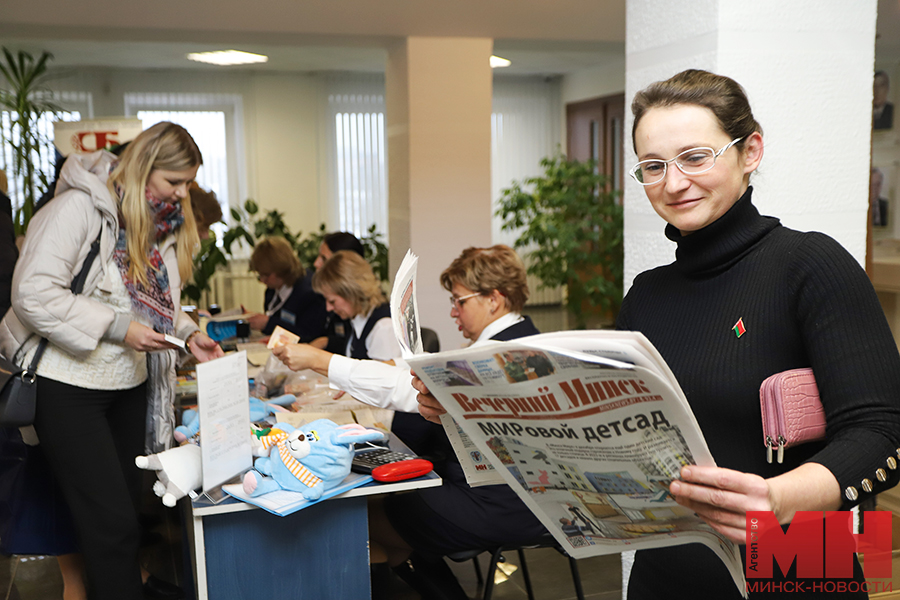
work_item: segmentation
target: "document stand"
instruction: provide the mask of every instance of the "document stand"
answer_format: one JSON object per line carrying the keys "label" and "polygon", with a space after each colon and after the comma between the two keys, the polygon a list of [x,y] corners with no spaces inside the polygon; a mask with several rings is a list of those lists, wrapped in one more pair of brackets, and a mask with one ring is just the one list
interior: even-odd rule
{"label": "document stand", "polygon": [[225,485],[242,483],[243,473],[231,478],[214,487],[209,490],[198,493],[193,491],[189,493],[190,500],[205,502],[215,505],[230,497],[222,488]]}

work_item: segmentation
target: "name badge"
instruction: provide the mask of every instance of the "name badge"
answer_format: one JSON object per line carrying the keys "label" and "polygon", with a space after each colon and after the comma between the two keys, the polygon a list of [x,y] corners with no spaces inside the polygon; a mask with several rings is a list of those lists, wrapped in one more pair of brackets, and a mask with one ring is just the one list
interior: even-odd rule
{"label": "name badge", "polygon": [[282,309],[280,316],[282,320],[291,325],[296,325],[296,317],[295,313],[289,312]]}

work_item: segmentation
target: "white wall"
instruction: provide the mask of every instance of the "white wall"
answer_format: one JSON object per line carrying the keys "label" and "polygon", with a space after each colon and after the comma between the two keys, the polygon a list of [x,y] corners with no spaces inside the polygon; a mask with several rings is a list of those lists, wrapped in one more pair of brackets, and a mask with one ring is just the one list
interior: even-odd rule
{"label": "white wall", "polygon": [[[748,3],[742,0],[701,0],[687,5],[661,3],[655,0],[628,0],[626,99],[653,81],[666,78],[686,68],[701,68],[731,76],[746,88],[755,114],[764,129],[765,155],[758,173],[752,178],[754,201],[762,213],[779,216],[789,228],[823,231],[840,241],[862,264],[865,258],[866,228],[876,7],[875,0],[861,0],[849,4],[843,0],[763,1]],[[625,192],[625,289],[638,272],[674,260],[674,245],[663,237],[663,221],[652,211],[640,186],[627,177]],[[636,160],[629,142],[626,146],[626,166]],[[632,119],[628,111],[626,129],[630,132]]]}
{"label": "white wall", "polygon": [[562,76],[561,93],[562,99],[564,103],[574,102],[611,95],[623,92],[625,87],[625,60],[624,55],[618,60],[612,61],[600,67],[575,71]]}
{"label": "white wall", "polygon": [[253,97],[253,109],[247,112],[249,116],[247,127],[250,149],[248,165],[256,191],[254,197],[263,208],[284,211],[286,222],[292,230],[314,231],[325,218],[319,207],[319,164],[320,156],[318,144],[319,106],[319,82],[314,76],[292,75],[259,75],[252,78],[250,87]]}

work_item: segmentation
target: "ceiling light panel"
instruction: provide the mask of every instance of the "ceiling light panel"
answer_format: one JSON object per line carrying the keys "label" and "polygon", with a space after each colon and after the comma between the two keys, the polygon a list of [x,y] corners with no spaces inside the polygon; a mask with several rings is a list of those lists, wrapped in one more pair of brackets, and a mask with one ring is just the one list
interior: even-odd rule
{"label": "ceiling light panel", "polygon": [[235,50],[226,50],[222,51],[217,51],[194,53],[188,53],[187,58],[191,60],[201,62],[223,66],[249,64],[260,63],[264,63],[268,61],[268,56]]}
{"label": "ceiling light panel", "polygon": [[490,64],[491,68],[500,68],[507,67],[511,65],[511,61],[494,55],[490,56]]}

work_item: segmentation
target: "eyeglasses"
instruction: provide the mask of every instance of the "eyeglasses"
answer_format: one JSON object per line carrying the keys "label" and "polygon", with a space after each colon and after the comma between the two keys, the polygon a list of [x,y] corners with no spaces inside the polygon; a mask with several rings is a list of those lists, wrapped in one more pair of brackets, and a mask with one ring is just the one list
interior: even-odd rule
{"label": "eyeglasses", "polygon": [[646,186],[657,184],[665,178],[668,164],[673,162],[685,175],[696,175],[709,171],[715,166],[716,158],[742,139],[738,137],[716,152],[710,147],[700,147],[687,150],[668,160],[651,159],[638,162],[628,173],[641,185]]}
{"label": "eyeglasses", "polygon": [[261,282],[266,279],[271,275],[267,273],[257,273],[257,280]]}
{"label": "eyeglasses", "polygon": [[464,305],[465,301],[474,297],[482,295],[480,292],[476,292],[462,297],[458,297],[451,295],[449,299],[452,308],[454,308],[458,310]]}

